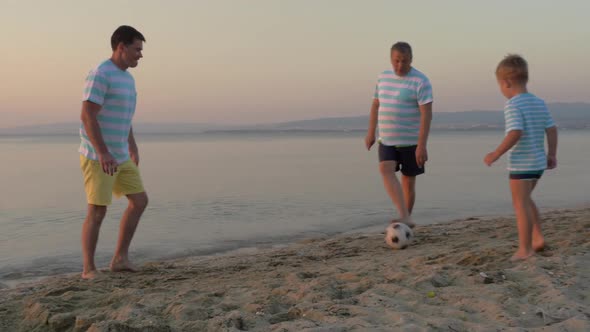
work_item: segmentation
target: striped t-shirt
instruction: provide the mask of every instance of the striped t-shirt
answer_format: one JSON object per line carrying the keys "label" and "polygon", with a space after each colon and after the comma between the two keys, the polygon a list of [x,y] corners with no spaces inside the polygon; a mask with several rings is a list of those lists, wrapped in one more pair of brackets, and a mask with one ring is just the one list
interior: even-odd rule
{"label": "striped t-shirt", "polygon": [[508,157],[508,170],[513,171],[523,171],[544,170],[547,166],[547,162],[544,144],[545,129],[555,126],[553,119],[544,101],[530,93],[524,93],[513,97],[507,101],[504,110],[506,135],[509,131],[518,130],[522,130],[522,136],[509,152]]}
{"label": "striped t-shirt", "polygon": [[383,71],[379,76],[375,91],[374,98],[379,100],[378,121],[379,139],[382,144],[392,146],[402,146],[415,145],[418,143],[421,113],[420,114],[419,105],[427,104],[433,101],[432,88],[428,78],[418,70],[413,68],[404,76],[399,76],[391,69]]}
{"label": "striped t-shirt", "polygon": [[[102,106],[97,118],[103,139],[109,151],[119,164],[130,159],[128,148],[128,139],[136,104],[136,92],[134,79],[130,73],[119,68],[110,60],[106,60],[94,69],[90,71],[86,79],[83,101],[89,101]],[[87,134],[82,123],[80,129],[81,144],[79,149],[80,153],[89,159],[98,160],[98,155]]]}

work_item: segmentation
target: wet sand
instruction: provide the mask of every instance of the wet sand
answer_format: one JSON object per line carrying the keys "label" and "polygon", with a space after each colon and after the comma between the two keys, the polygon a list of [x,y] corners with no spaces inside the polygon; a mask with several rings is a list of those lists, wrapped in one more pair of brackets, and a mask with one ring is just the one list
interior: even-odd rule
{"label": "wet sand", "polygon": [[543,230],[549,247],[524,262],[513,263],[509,260],[517,245],[516,225],[513,217],[470,218],[442,224],[419,226],[415,229],[416,241],[406,250],[392,250],[385,245],[382,233],[348,234],[331,237],[307,239],[284,247],[144,264],[138,273],[104,273],[93,281],[80,280],[79,274],[53,277],[12,289],[0,289],[0,331],[363,331],[590,331],[590,208],[543,212]]}

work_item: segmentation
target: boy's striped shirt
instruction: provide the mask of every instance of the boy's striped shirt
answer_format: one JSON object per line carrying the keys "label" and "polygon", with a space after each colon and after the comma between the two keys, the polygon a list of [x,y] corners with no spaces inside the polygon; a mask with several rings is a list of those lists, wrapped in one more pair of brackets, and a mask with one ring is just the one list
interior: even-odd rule
{"label": "boy's striped shirt", "polygon": [[545,133],[545,129],[555,126],[553,119],[544,101],[530,93],[524,93],[513,97],[507,101],[504,109],[506,133],[513,130],[522,130],[522,136],[509,152],[508,157],[508,170],[513,171],[521,171],[544,170],[547,166],[547,162],[544,143]]}

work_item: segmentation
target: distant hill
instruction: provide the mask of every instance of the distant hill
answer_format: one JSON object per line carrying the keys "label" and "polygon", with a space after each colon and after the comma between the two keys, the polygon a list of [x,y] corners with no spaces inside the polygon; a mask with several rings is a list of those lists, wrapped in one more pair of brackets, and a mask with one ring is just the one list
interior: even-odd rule
{"label": "distant hill", "polygon": [[[432,129],[491,129],[504,127],[504,118],[503,111],[483,110],[479,111],[447,112],[436,112],[433,114]],[[286,122],[268,125],[253,126],[252,128],[272,130],[366,130],[368,123],[368,114],[363,116],[330,118],[323,118],[307,120]],[[557,124],[562,128],[577,129],[590,128],[590,103],[553,103],[548,105]]]}
{"label": "distant hill", "polygon": [[[159,134],[190,133],[196,133],[219,130],[230,130],[235,127],[211,124],[191,123],[145,123],[139,122],[134,124],[134,132],[140,133]],[[10,128],[0,128],[0,135],[78,135],[80,124],[79,122],[72,122],[70,123],[62,123],[42,125],[32,126],[25,126]]]}
{"label": "distant hill", "polygon": [[[134,123],[134,132],[148,134],[176,134],[199,133],[226,131],[349,131],[366,130],[368,123],[368,114],[363,116],[323,118],[258,125],[230,126],[214,124],[192,123]],[[446,112],[435,112],[433,118],[432,129],[470,130],[481,129],[501,129],[504,125],[503,112],[498,110],[480,111]],[[560,128],[569,129],[579,129],[590,128],[590,103],[553,103],[548,105],[556,122]],[[18,127],[14,128],[0,128],[0,135],[74,135],[78,133],[79,123],[62,123],[47,125]]]}

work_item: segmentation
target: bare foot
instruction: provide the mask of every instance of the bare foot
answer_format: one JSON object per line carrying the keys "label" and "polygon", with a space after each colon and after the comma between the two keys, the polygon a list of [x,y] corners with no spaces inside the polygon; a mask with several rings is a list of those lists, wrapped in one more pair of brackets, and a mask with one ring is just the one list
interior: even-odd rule
{"label": "bare foot", "polygon": [[534,252],[533,251],[526,253],[521,253],[517,251],[510,259],[511,262],[516,262],[523,261],[533,256],[534,254]]}
{"label": "bare foot", "polygon": [[401,219],[398,222],[404,223],[405,224],[411,228],[413,229],[416,225],[413,221],[411,217],[409,215],[408,217]]}
{"label": "bare foot", "polygon": [[88,280],[92,280],[98,277],[99,275],[98,271],[96,270],[89,270],[91,271],[83,272],[81,276],[82,278],[83,279]]}
{"label": "bare foot", "polygon": [[395,223],[403,223],[407,225],[411,228],[413,228],[417,225],[410,219],[412,218],[406,218],[406,220],[404,221],[399,220],[401,219],[392,219],[390,223],[392,224]]}
{"label": "bare foot", "polygon": [[545,244],[544,239],[542,239],[539,241],[533,242],[532,247],[535,252],[540,252],[544,250],[545,248]]}
{"label": "bare foot", "polygon": [[129,261],[130,260],[126,259],[113,258],[110,264],[110,270],[113,272],[137,272],[137,268],[132,265]]}

